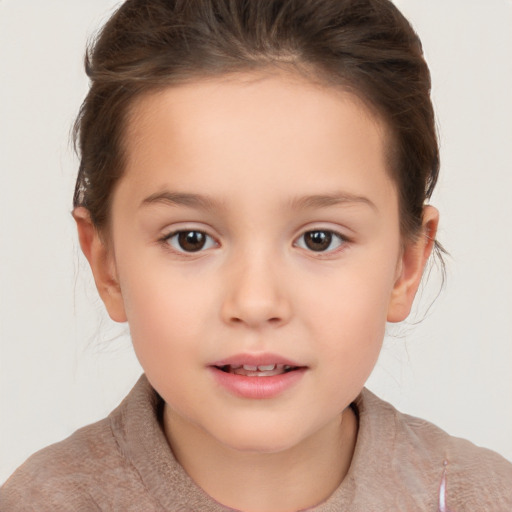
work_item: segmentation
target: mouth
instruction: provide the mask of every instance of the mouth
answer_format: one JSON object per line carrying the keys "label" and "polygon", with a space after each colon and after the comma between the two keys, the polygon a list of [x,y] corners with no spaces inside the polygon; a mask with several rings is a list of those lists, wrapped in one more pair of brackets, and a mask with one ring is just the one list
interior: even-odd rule
{"label": "mouth", "polygon": [[247,377],[268,377],[280,375],[298,370],[304,367],[281,364],[255,365],[250,365],[246,364],[242,365],[238,364],[227,364],[219,366],[215,365],[215,367],[225,373],[244,376]]}
{"label": "mouth", "polygon": [[261,354],[246,354],[234,355],[225,359],[213,362],[209,367],[215,380],[219,386],[235,396],[245,399],[272,399],[277,397],[298,385],[301,381],[309,367],[279,355],[267,353]]}

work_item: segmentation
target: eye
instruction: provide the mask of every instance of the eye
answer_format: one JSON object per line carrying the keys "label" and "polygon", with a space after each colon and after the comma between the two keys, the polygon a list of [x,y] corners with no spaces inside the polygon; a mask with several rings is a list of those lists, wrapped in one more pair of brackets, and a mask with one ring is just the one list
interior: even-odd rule
{"label": "eye", "polygon": [[192,230],[180,230],[182,231],[177,231],[165,237],[165,241],[175,250],[179,252],[193,253],[208,249],[217,245],[213,238],[202,231]]}
{"label": "eye", "polygon": [[306,232],[299,237],[295,245],[303,249],[316,252],[323,252],[332,251],[338,248],[347,240],[338,233],[328,230],[312,230]]}

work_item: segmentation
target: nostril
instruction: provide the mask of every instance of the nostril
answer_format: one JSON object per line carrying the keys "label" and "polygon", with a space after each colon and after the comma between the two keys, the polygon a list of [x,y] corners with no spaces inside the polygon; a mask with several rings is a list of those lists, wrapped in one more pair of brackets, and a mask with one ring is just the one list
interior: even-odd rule
{"label": "nostril", "polygon": [[277,327],[287,322],[291,315],[291,308],[289,302],[284,296],[279,297],[274,293],[270,295],[269,290],[262,290],[258,288],[250,289],[241,285],[233,290],[225,299],[222,304],[221,315],[223,321],[228,323],[232,326],[237,326],[243,324],[249,327],[263,327],[264,325]]}
{"label": "nostril", "polygon": [[[278,317],[271,317],[266,321],[270,324],[275,325],[279,324],[283,321],[282,318]],[[229,321],[233,324],[250,323],[250,322],[245,321],[241,318],[237,317],[231,317]]]}

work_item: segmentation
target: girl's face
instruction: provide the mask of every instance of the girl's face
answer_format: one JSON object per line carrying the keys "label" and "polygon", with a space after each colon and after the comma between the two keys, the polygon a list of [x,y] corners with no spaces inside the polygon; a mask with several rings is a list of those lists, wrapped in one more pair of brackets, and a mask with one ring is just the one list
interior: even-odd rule
{"label": "girl's face", "polygon": [[[386,135],[383,125],[351,94],[316,86],[291,76],[238,75],[174,87],[137,101],[130,119],[126,141],[127,168],[113,195],[109,249],[101,257],[101,244],[97,239],[96,279],[109,312],[116,321],[128,320],[135,350],[147,377],[166,403],[166,418],[201,430],[211,440],[241,450],[273,452],[291,448],[340,421],[342,413],[361,390],[379,355],[386,321],[399,321],[407,315],[430,247],[422,238],[404,249],[399,230],[397,190],[386,169]],[[436,226],[435,212],[428,210],[429,226]]]}

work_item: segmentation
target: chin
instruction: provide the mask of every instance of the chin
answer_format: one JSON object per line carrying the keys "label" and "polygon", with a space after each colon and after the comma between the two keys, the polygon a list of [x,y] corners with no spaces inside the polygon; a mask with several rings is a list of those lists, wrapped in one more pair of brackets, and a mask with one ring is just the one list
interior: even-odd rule
{"label": "chin", "polygon": [[284,452],[294,447],[294,443],[291,443],[289,439],[285,442],[280,443],[273,439],[271,443],[266,439],[240,439],[234,440],[230,439],[226,445],[233,450],[249,454],[275,454]]}
{"label": "chin", "polygon": [[238,452],[268,454],[284,452],[299,444],[303,440],[295,428],[284,426],[279,427],[268,424],[264,426],[260,425],[252,425],[243,427],[239,425],[228,429],[223,429],[222,433],[217,438],[222,444]]}

